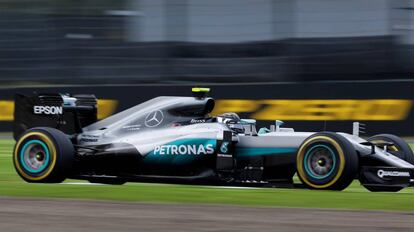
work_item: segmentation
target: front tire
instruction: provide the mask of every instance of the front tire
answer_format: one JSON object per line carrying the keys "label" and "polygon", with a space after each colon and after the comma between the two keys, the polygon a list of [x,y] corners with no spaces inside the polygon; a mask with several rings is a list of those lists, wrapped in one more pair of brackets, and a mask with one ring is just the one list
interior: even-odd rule
{"label": "front tire", "polygon": [[27,182],[36,183],[59,183],[64,181],[71,170],[74,158],[74,148],[72,143],[67,135],[57,129],[44,127],[39,127],[28,130],[18,139],[14,148],[13,159],[14,166],[19,176]]}
{"label": "front tire", "polygon": [[389,134],[380,134],[371,137],[366,140],[370,142],[371,142],[375,145],[380,143],[383,142],[389,142],[394,144],[393,146],[389,146],[387,151],[401,159],[402,159],[414,165],[414,155],[412,150],[408,143],[401,138],[395,135]]}
{"label": "front tire", "polygon": [[[395,135],[389,134],[381,134],[370,137],[366,140],[370,142],[379,147],[383,149],[383,147],[380,147],[380,144],[386,142],[394,145],[387,148],[387,153],[388,152],[409,163],[414,164],[414,155],[412,150],[408,143],[399,137]],[[399,186],[377,186],[363,185],[366,189],[372,192],[398,192],[404,188]],[[360,175],[359,179],[361,183],[367,182],[364,175]]]}
{"label": "front tire", "polygon": [[305,186],[312,189],[329,190],[342,190],[349,186],[357,174],[358,168],[358,156],[353,146],[347,139],[340,135],[332,132],[320,132],[308,137],[301,145],[298,152],[296,162],[297,172],[300,179]]}

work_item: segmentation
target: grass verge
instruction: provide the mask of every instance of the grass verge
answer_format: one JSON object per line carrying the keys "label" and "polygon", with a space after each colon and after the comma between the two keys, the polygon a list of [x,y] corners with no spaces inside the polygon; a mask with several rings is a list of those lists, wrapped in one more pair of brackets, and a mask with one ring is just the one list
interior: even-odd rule
{"label": "grass verge", "polygon": [[247,189],[221,188],[209,186],[176,185],[164,184],[129,183],[122,186],[96,185],[85,185],[83,181],[69,180],[62,184],[27,184],[19,178],[14,170],[11,157],[14,142],[10,140],[0,140],[0,196],[58,198],[67,198],[109,200],[143,202],[170,203],[224,204],[237,205],[262,206],[296,207],[317,208],[353,209],[364,210],[393,210],[414,211],[414,188],[408,188],[398,193],[373,193],[366,191],[357,181],[344,191],[340,192],[293,189],[279,189],[269,188]]}

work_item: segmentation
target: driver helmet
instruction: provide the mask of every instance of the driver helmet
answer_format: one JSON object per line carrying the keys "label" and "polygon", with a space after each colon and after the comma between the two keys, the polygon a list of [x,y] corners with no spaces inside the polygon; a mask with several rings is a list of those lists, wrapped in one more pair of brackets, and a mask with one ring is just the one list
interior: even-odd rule
{"label": "driver helmet", "polygon": [[240,117],[235,113],[230,112],[228,113],[224,113],[220,115],[217,116],[217,121],[221,123],[230,124],[228,123],[233,124],[238,123],[240,121]]}
{"label": "driver helmet", "polygon": [[233,132],[238,133],[244,133],[244,126],[239,123],[241,120],[239,116],[235,113],[225,113],[218,116],[217,117],[217,122],[221,123],[225,123]]}

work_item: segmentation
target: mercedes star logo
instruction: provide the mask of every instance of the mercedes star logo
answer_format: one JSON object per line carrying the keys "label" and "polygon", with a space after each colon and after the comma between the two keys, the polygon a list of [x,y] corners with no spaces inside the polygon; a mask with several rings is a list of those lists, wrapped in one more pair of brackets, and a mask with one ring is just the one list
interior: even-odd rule
{"label": "mercedes star logo", "polygon": [[164,118],[162,111],[158,110],[157,110],[148,114],[145,119],[145,126],[150,127],[155,127],[161,124]]}

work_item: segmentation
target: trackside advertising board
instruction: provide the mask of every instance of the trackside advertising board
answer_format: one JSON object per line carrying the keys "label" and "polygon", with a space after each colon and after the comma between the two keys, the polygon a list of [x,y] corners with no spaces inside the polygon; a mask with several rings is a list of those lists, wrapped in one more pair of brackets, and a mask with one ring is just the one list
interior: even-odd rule
{"label": "trackside advertising board", "polygon": [[[213,115],[228,112],[234,112],[240,114],[242,118],[252,118],[258,120],[259,127],[267,125],[274,120],[284,120],[286,127],[293,127],[297,130],[314,131],[320,131],[325,130],[351,132],[353,120],[365,123],[367,136],[379,133],[392,133],[403,136],[414,136],[414,81],[389,81],[387,82],[326,82],[271,84],[258,84],[252,85],[244,84],[234,85],[230,84],[222,85],[198,85],[211,88],[210,96],[216,99],[216,105]],[[192,96],[191,89],[194,85],[130,85],[120,86],[52,87],[28,88],[16,88],[0,89],[0,131],[12,131],[12,126],[14,106],[13,97],[14,93],[24,93],[29,94],[35,91],[39,93],[52,93],[95,94],[98,99],[98,118],[101,119],[157,96]]]}

